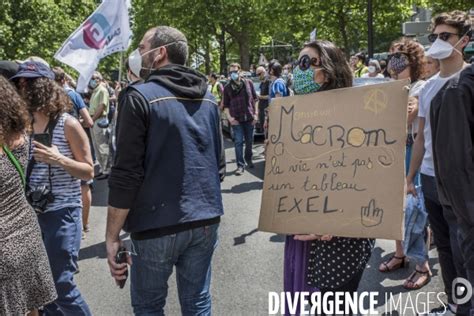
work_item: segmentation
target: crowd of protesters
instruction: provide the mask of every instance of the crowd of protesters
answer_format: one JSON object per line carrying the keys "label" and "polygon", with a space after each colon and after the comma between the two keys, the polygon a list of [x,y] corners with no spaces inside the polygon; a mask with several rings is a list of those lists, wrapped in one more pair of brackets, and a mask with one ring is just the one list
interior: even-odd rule
{"label": "crowd of protesters", "polygon": [[[460,276],[474,284],[474,169],[472,148],[474,144],[474,66],[465,63],[463,51],[469,42],[472,31],[469,18],[464,12],[454,11],[434,17],[429,38],[432,44],[427,50],[413,39],[402,38],[390,44],[388,60],[367,60],[361,52],[347,60],[343,52],[330,41],[318,40],[304,44],[296,63],[283,65],[277,59],[251,70],[260,81],[260,93],[256,92],[253,82],[245,77],[239,64],[230,64],[228,79],[213,73],[207,77],[187,66],[188,44],[185,35],[173,27],[160,26],[149,29],[126,62],[127,84],[111,86],[98,71],[94,73],[84,94],[76,93],[74,79],[59,67],[52,67],[40,57],[31,57],[24,61],[0,61],[0,242],[0,315],[92,315],[74,280],[81,240],[88,231],[92,180],[109,179],[109,204],[106,233],[107,259],[112,277],[121,287],[127,278],[130,263],[131,301],[136,315],[162,315],[167,293],[167,281],[176,266],[181,311],[185,315],[211,315],[211,258],[218,242],[218,229],[223,210],[220,183],[224,179],[226,166],[221,123],[223,114],[232,127],[238,176],[254,166],[252,152],[255,124],[268,128],[268,108],[274,99],[354,86],[354,78],[408,80],[406,163],[407,194],[415,198],[423,195],[428,221],[421,223],[424,241],[409,249],[400,241],[395,242],[396,253],[378,267],[381,273],[388,273],[408,266],[410,258],[415,262],[414,270],[402,285],[409,290],[417,290],[429,283],[431,276],[428,254],[431,237],[437,247],[448,307],[432,310],[433,315],[469,315],[474,300],[458,306],[453,299],[452,282]],[[284,292],[342,291],[356,293],[376,240],[313,234],[301,235],[286,236],[283,268]],[[122,229],[131,233],[132,251],[123,248],[119,235]]]}

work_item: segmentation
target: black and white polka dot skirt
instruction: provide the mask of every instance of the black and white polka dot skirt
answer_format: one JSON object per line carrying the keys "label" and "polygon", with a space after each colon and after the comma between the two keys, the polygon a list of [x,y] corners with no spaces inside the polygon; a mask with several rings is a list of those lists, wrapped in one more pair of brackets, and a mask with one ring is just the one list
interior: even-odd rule
{"label": "black and white polka dot skirt", "polygon": [[312,242],[308,264],[307,281],[310,286],[325,290],[337,289],[342,287],[346,284],[351,281],[356,274],[365,268],[370,258],[375,242],[373,239],[357,238],[334,237],[329,241],[323,241],[319,240]]}

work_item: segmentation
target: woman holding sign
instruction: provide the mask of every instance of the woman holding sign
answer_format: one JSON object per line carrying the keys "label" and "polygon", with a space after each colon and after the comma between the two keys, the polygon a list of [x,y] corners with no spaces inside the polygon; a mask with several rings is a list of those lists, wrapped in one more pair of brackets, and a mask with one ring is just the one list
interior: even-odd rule
{"label": "woman holding sign", "polygon": [[[410,84],[409,97],[407,106],[408,114],[407,120],[408,134],[406,145],[406,171],[408,173],[411,156],[412,146],[418,130],[418,97],[425,83],[421,78],[423,76],[424,60],[424,48],[418,43],[410,39],[402,39],[391,43],[388,67],[388,71],[393,79],[399,80],[410,79]],[[409,249],[408,252],[417,256],[409,256],[416,261],[416,266],[415,270],[404,283],[404,288],[411,290],[419,289],[425,285],[430,281],[431,273],[428,262],[428,250],[423,242],[418,244],[417,249]],[[407,266],[408,264],[403,246],[402,241],[396,241],[396,252],[390,259],[382,263],[378,269],[382,272],[390,272]],[[417,176],[414,182],[418,185],[419,181]],[[408,226],[404,230],[410,230]]]}
{"label": "woman holding sign", "polygon": [[[311,235],[291,235],[286,237],[284,269],[284,290],[289,292],[310,291],[322,290],[322,292],[332,291],[356,292],[366,265],[371,255],[375,240],[364,238],[356,238],[334,237],[327,235],[322,236],[313,234]],[[294,88],[295,94],[299,95],[340,88],[351,87],[353,76],[349,66],[341,50],[332,43],[327,41],[314,41],[304,45],[299,55],[298,65],[294,70]]]}

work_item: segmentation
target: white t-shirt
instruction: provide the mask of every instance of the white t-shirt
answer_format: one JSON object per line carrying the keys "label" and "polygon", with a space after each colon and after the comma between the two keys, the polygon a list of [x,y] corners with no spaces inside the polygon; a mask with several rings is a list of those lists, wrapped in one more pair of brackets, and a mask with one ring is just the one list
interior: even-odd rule
{"label": "white t-shirt", "polygon": [[440,77],[439,73],[438,73],[428,80],[422,89],[419,96],[419,108],[418,117],[421,117],[425,119],[424,132],[424,142],[425,152],[422,163],[420,173],[430,176],[435,176],[432,151],[432,140],[430,120],[430,110],[431,102],[434,97],[444,85],[447,81],[457,75],[462,69],[460,71],[448,77]]}
{"label": "white t-shirt", "polygon": [[[419,97],[419,95],[426,82],[427,81],[419,80],[412,85],[411,85],[409,93],[409,97]],[[413,121],[409,130],[410,135],[411,134],[415,134],[418,132],[419,120],[417,116]]]}

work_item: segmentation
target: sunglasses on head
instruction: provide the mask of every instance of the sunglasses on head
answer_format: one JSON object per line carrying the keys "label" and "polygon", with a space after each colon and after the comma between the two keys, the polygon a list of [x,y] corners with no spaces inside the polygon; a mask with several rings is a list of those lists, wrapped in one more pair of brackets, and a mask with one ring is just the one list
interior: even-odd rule
{"label": "sunglasses on head", "polygon": [[397,53],[388,54],[388,60],[389,60],[394,57],[397,58],[399,58],[403,56],[408,57],[405,53],[399,52],[395,52]]}
{"label": "sunglasses on head", "polygon": [[310,68],[310,66],[319,66],[319,59],[317,58],[311,58],[311,57],[307,55],[303,55],[298,61],[298,66],[302,71],[306,70]]}
{"label": "sunglasses on head", "polygon": [[460,34],[456,33],[444,32],[442,32],[438,34],[434,33],[428,35],[428,39],[431,43],[435,42],[437,38],[439,38],[444,41],[448,41],[451,36],[454,35],[460,36]]}

